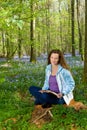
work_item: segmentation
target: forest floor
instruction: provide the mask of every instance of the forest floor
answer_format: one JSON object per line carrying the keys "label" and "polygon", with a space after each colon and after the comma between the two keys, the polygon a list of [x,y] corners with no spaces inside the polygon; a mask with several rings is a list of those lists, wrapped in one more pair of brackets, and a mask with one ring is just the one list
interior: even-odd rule
{"label": "forest floor", "polygon": [[[32,112],[34,111],[34,103],[33,99],[28,90],[29,88],[29,86],[34,85],[42,87],[43,86],[44,78],[44,74],[45,70],[46,62],[42,61],[36,63],[36,64],[28,62],[20,61],[16,61],[10,60],[12,61],[1,61],[0,64],[0,130],[48,130],[87,130],[87,110],[84,110],[82,109],[78,111],[72,108],[67,108],[61,105],[57,105],[53,106],[51,110],[50,110],[53,117],[51,119],[49,116],[49,120],[40,127],[37,127],[33,122],[33,124],[29,121],[31,121]],[[69,64],[71,68],[72,73],[76,83],[76,86],[74,92],[75,99],[76,101],[80,101],[87,105],[87,85],[84,85],[83,82],[83,63],[80,58],[81,57],[73,57],[75,58],[70,57],[66,57],[67,61]]]}

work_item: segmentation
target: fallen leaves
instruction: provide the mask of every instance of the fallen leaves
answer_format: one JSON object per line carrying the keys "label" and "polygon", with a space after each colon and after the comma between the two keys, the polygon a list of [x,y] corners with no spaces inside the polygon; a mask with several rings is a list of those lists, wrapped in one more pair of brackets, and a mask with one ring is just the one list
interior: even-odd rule
{"label": "fallen leaves", "polygon": [[49,122],[51,121],[53,116],[50,110],[52,108],[42,108],[41,105],[37,105],[36,107],[35,105],[35,108],[32,114],[32,116],[30,122],[36,124],[38,128],[42,126],[44,123]]}
{"label": "fallen leaves", "polygon": [[68,105],[64,105],[65,107],[72,107],[77,111],[79,111],[81,109],[87,109],[87,106],[81,102],[75,101],[74,99],[72,100],[71,100],[70,104],[67,106]]}

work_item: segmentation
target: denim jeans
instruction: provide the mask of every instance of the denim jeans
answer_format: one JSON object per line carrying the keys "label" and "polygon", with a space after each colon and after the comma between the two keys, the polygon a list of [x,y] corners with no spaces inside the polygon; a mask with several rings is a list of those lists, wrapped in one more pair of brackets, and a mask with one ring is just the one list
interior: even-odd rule
{"label": "denim jeans", "polygon": [[33,97],[34,96],[36,100],[35,101],[36,106],[38,104],[65,104],[65,102],[63,98],[62,96],[62,98],[58,98],[54,95],[53,94],[44,92],[45,93],[38,92],[42,89],[40,87],[32,86],[29,88],[30,95],[31,93]]}

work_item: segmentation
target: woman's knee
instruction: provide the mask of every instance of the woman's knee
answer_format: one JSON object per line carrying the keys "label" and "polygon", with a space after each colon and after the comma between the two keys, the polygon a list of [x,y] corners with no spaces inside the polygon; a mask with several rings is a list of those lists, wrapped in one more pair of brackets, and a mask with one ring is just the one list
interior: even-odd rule
{"label": "woman's knee", "polygon": [[34,86],[30,86],[29,89],[30,92],[32,92],[34,88]]}
{"label": "woman's knee", "polygon": [[60,98],[58,102],[58,104],[65,104],[65,102],[63,98]]}
{"label": "woman's knee", "polygon": [[34,86],[30,86],[29,89],[30,93],[39,91],[41,89],[38,87]]}

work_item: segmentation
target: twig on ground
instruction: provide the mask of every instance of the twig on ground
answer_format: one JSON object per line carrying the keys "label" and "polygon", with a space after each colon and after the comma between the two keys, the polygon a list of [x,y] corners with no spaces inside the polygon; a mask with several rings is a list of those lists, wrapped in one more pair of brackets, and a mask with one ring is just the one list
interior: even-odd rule
{"label": "twig on ground", "polygon": [[38,117],[31,123],[36,123],[36,122],[47,114],[47,111],[52,118],[53,116],[51,112],[49,107],[47,110],[46,108],[46,111],[42,114],[40,114],[42,115]]}

